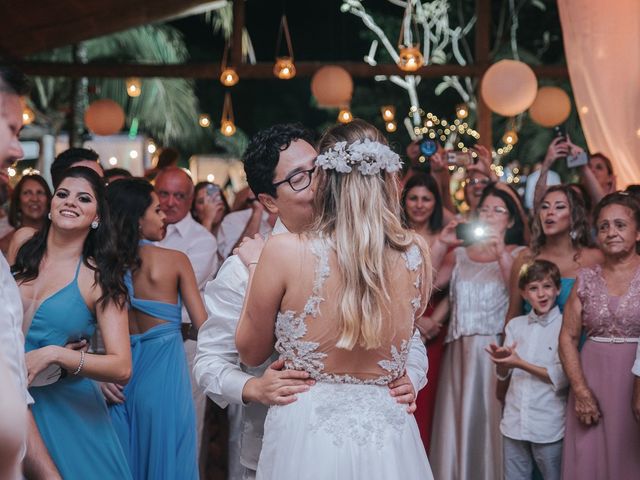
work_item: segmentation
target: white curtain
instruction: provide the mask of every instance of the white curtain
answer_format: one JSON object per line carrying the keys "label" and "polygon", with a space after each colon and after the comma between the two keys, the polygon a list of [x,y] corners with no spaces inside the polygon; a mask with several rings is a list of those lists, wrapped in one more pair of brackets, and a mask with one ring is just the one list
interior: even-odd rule
{"label": "white curtain", "polygon": [[600,152],[609,157],[613,163],[619,189],[631,183],[640,183],[640,0],[557,0],[563,33],[565,53],[575,100],[590,153]]}

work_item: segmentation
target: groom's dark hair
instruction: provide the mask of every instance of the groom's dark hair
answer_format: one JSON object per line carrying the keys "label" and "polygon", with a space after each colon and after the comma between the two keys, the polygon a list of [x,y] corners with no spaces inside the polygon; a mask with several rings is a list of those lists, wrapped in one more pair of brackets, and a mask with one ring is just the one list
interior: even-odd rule
{"label": "groom's dark hair", "polygon": [[279,124],[260,131],[252,138],[243,157],[244,167],[249,186],[256,196],[262,193],[277,197],[276,189],[273,185],[275,170],[279,160],[280,153],[288,148],[294,140],[303,140],[314,146],[314,134],[297,122],[296,124]]}

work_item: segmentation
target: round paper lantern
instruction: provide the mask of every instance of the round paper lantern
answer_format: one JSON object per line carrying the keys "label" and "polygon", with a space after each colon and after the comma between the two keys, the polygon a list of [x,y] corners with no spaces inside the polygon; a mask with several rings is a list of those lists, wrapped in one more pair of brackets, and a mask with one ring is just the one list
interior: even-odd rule
{"label": "round paper lantern", "polygon": [[533,71],[529,66],[521,62],[513,60],[502,60],[489,67],[482,80],[481,90],[482,98],[490,109],[496,113],[508,117],[514,116],[528,109],[535,100],[537,92],[537,80]]}
{"label": "round paper lantern", "polygon": [[84,118],[87,128],[95,134],[105,136],[116,134],[121,131],[125,123],[125,114],[121,106],[113,100],[107,99],[101,99],[91,103],[85,112]]}
{"label": "round paper lantern", "polygon": [[567,93],[559,87],[551,86],[544,86],[539,89],[534,102],[529,109],[529,114],[532,120],[542,126],[547,127],[553,127],[561,124],[569,117],[571,110],[571,102]]}
{"label": "round paper lantern", "polygon": [[348,106],[351,100],[353,92],[353,83],[351,75],[342,67],[329,65],[321,68],[314,74],[311,83],[311,87],[312,93],[316,99],[319,107],[330,108],[339,108]]}

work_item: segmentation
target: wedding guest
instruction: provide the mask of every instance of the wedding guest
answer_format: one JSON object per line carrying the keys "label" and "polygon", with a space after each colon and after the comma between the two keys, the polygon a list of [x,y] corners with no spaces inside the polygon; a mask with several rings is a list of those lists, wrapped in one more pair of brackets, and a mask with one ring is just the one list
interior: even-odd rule
{"label": "wedding guest", "polygon": [[[157,245],[166,248],[178,250],[188,257],[196,277],[198,288],[202,294],[207,282],[213,278],[218,268],[217,245],[215,237],[204,227],[195,221],[190,211],[194,195],[194,184],[189,174],[181,168],[169,166],[161,170],[156,175],[154,188],[160,203],[160,207],[165,215],[166,235]],[[192,377],[192,393],[196,415],[196,425],[197,451],[200,451],[206,401],[204,393]],[[192,372],[194,359],[196,351],[196,341],[191,328],[193,321],[184,307],[182,316],[184,344],[190,372]]]}
{"label": "wedding guest", "polygon": [[498,380],[510,379],[500,429],[503,435],[504,453],[504,479],[509,480],[531,479],[535,464],[545,480],[560,480],[560,473],[568,381],[558,357],[558,337],[562,322],[562,316],[556,302],[560,287],[560,272],[557,266],[545,260],[536,260],[521,267],[518,282],[518,287],[522,295],[533,308],[529,314],[515,318],[507,325],[504,346],[493,344],[487,350],[496,366]]}
{"label": "wedding guest", "polygon": [[[640,236],[640,205],[634,197],[626,193],[613,193],[604,197],[595,210],[598,243],[604,255],[604,264],[581,269],[577,276],[577,283],[566,305],[560,337],[560,356],[571,385],[568,405],[562,467],[563,479],[627,479],[636,478],[640,468],[640,432],[631,407],[634,387],[634,376],[632,372],[640,329],[640,318],[638,314],[640,294],[640,256],[635,252]],[[583,328],[589,338],[579,353],[578,346]]]}
{"label": "wedding guest", "polygon": [[127,457],[133,479],[198,479],[198,457],[196,453],[196,427],[189,372],[182,342],[181,325],[183,301],[194,325],[199,328],[206,318],[206,313],[189,259],[181,252],[154,246],[152,242],[161,241],[166,232],[163,213],[152,185],[144,179],[125,179],[114,182],[107,190],[107,199],[116,235],[118,255],[127,269],[125,281],[129,294],[129,328],[133,361],[133,373],[128,385],[102,384],[102,391],[111,404],[110,412],[113,423]]}
{"label": "wedding guest", "polygon": [[[416,328],[420,331],[422,339],[426,342],[429,362],[429,368],[427,374],[427,387],[421,390],[416,401],[417,408],[415,414],[416,419],[425,448],[429,452],[432,422],[441,361],[446,333],[444,326],[448,319],[449,308],[447,286],[448,280],[443,281],[441,285],[436,277],[435,287],[424,315],[416,321]],[[406,183],[401,195],[401,204],[405,225],[420,235],[431,247],[435,241],[443,226],[443,206],[438,185],[431,175],[421,173],[414,173]],[[444,269],[440,268],[437,277],[443,275]]]}
{"label": "wedding guest", "polygon": [[11,203],[9,211],[9,223],[15,229],[0,239],[0,249],[6,254],[16,229],[23,227],[28,227],[38,230],[44,225],[46,215],[48,211],[52,195],[48,185],[43,177],[39,175],[28,175],[22,177],[14,189],[12,194]]}
{"label": "wedding guest", "polygon": [[158,150],[154,160],[154,164],[152,168],[145,171],[144,177],[151,181],[155,180],[160,171],[166,168],[177,168],[180,161],[180,154],[177,149],[170,147],[165,147]]}
{"label": "wedding guest", "polygon": [[100,163],[98,153],[91,149],[87,148],[70,148],[57,155],[50,167],[50,172],[53,186],[55,190],[60,183],[64,171],[73,166],[81,166],[89,168],[95,171],[100,177],[104,177],[104,171]]}
{"label": "wedding guest", "polygon": [[530,310],[530,305],[523,302],[517,285],[517,281],[521,267],[537,259],[544,259],[557,265],[561,273],[561,286],[558,298],[558,305],[562,312],[574,284],[577,273],[580,268],[594,265],[602,262],[602,253],[596,248],[591,248],[590,229],[583,202],[572,187],[567,185],[555,185],[548,188],[542,197],[532,220],[532,237],[529,247],[522,250],[514,260],[509,283],[509,306],[506,316],[507,321]]}
{"label": "wedding guest", "polygon": [[201,224],[215,236],[217,237],[221,222],[230,211],[230,209],[223,192],[219,186],[209,182],[200,182],[195,185],[193,202],[191,208],[191,213],[194,219]]}
{"label": "wedding guest", "polygon": [[[483,225],[482,230],[483,236],[467,247],[458,247],[448,255],[454,266],[450,282],[451,317],[445,341],[446,345],[440,374],[443,381],[438,387],[431,444],[431,463],[436,478],[474,479],[494,479],[502,477],[502,439],[499,429],[501,406],[495,396],[496,380],[492,365],[485,352],[486,347],[499,341],[508,304],[508,285],[513,260],[522,248],[524,224],[519,206],[508,192],[489,185],[484,191],[476,210],[477,218]],[[458,245],[452,223],[441,232],[433,251],[443,250],[442,244]],[[438,260],[433,264],[437,271],[441,264]]]}
{"label": "wedding guest", "polygon": [[114,168],[110,168],[104,171],[104,179],[107,184],[112,183],[119,179],[132,178],[133,176],[129,170],[123,168],[115,167]]}
{"label": "wedding guest", "polygon": [[[124,454],[114,430],[99,388],[92,380],[126,383],[131,375],[131,354],[129,346],[126,309],[127,292],[123,283],[113,239],[113,231],[104,197],[103,180],[93,171],[85,167],[74,167],[64,171],[51,203],[50,218],[39,232],[25,227],[16,233],[14,239],[20,246],[12,270],[18,283],[27,315],[26,334],[26,362],[31,394],[35,401],[32,409],[38,429],[58,469],[65,480],[86,478],[88,471],[104,479],[131,479]],[[80,342],[91,337],[99,325],[107,351],[103,356],[63,347],[70,342]]]}

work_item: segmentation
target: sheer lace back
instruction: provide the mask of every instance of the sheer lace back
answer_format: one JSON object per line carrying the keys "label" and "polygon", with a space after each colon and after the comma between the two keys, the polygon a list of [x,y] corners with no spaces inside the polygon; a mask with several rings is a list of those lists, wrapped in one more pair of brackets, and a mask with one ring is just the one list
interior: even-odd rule
{"label": "sheer lace back", "polygon": [[[426,305],[428,285],[423,284],[421,272],[423,259],[419,248],[414,244],[404,253],[389,250],[390,260],[387,264],[391,267],[389,287],[392,302],[389,314],[383,325],[383,343],[379,348],[368,350],[358,345],[351,350],[337,348],[336,344],[340,336],[337,314],[341,289],[339,276],[332,273],[337,271],[336,255],[328,239],[306,240],[304,250],[312,250],[315,268],[302,262],[300,278],[292,282],[294,291],[283,299],[282,307],[293,307],[278,314],[276,324],[276,349],[288,368],[308,371],[314,379],[325,382],[384,385],[403,375],[410,341],[413,334],[415,317],[420,314]],[[302,305],[299,298],[307,301]]]}
{"label": "sheer lace back", "polygon": [[640,336],[640,268],[635,274],[625,294],[619,297],[609,295],[605,279],[602,274],[602,268],[599,264],[578,270],[577,279],[578,288],[577,293],[583,308],[583,323],[587,331],[588,336],[623,337],[635,338]]}

